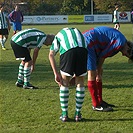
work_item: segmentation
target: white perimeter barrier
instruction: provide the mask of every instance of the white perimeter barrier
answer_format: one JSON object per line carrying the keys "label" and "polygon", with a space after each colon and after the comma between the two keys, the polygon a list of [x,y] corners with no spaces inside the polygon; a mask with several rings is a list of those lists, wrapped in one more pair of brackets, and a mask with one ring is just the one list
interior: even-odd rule
{"label": "white perimeter barrier", "polygon": [[[63,24],[70,23],[69,19],[69,15],[46,15],[42,16],[24,16],[24,19],[23,24]],[[113,19],[113,15],[111,14],[101,14],[103,15],[99,14],[101,15],[80,15],[83,16],[83,21],[81,22],[88,23],[102,23],[106,22],[111,23]],[[129,12],[120,12],[118,13],[119,17],[119,22],[131,22],[131,13]],[[73,17],[76,17],[76,15],[73,15]],[[76,20],[75,18],[75,22],[76,24]],[[80,22],[78,21],[77,21],[78,23]]]}

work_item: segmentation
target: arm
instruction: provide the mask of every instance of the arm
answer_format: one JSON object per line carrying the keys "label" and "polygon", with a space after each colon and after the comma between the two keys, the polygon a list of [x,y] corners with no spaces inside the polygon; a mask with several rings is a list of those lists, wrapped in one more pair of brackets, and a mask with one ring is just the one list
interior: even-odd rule
{"label": "arm", "polygon": [[36,60],[38,56],[39,51],[40,49],[39,48],[35,48],[33,54],[33,62],[31,71],[33,71],[35,67]]}
{"label": "arm", "polygon": [[21,14],[21,22],[23,22],[23,18],[24,20],[22,12],[20,12]]}
{"label": "arm", "polygon": [[56,62],[54,57],[55,53],[54,51],[50,50],[49,54],[49,58],[51,66],[55,76],[55,81],[60,85],[58,86],[62,85],[62,79],[60,73],[58,73]]}
{"label": "arm", "polygon": [[12,11],[9,15],[9,20],[12,22],[16,21],[13,19],[13,17],[14,11]]}

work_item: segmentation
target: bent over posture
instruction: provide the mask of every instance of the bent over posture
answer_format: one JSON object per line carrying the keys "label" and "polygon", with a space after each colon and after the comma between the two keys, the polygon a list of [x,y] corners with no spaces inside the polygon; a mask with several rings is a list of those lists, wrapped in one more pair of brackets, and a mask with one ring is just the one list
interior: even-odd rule
{"label": "bent over posture", "polygon": [[123,54],[121,55],[128,57],[132,62],[133,58],[133,46],[131,42],[127,40],[123,34],[119,31],[113,28],[101,26],[102,27],[97,27],[89,30],[83,33],[84,36],[88,45],[88,58],[87,62],[88,78],[88,89],[90,92],[92,103],[93,110],[100,111],[113,111],[113,109],[114,105],[106,103],[102,98],[102,75],[103,71],[102,66],[104,62],[107,57],[111,57],[120,52]]}
{"label": "bent over posture", "polygon": [[[55,76],[55,81],[59,84],[60,88],[60,102],[62,113],[60,117],[60,119],[64,122],[68,120],[68,109],[69,89],[69,83],[70,79],[74,74],[76,78],[76,97],[75,95],[76,103],[74,118],[76,122],[81,120],[81,110],[84,99],[85,93],[84,81],[84,77],[87,73],[87,51],[86,47],[87,47],[83,36],[81,32],[78,29],[74,28],[64,28],[55,36],[54,40],[50,49],[49,55],[49,59]],[[58,72],[56,62],[54,57],[59,50],[60,56],[60,73]]]}
{"label": "bent over posture", "polygon": [[[47,45],[51,45],[54,37],[54,35],[47,35],[43,32],[36,29],[26,29],[16,33],[13,37],[12,35],[11,41],[11,45],[15,55],[17,61],[18,60],[22,60],[19,66],[19,70],[18,77],[16,84],[17,87],[22,87],[28,89],[33,89],[38,88],[30,84],[30,77],[31,73],[34,69],[36,60],[37,59],[40,48],[44,45],[49,46]],[[33,58],[31,58],[30,53],[30,49],[34,49],[33,56]]]}

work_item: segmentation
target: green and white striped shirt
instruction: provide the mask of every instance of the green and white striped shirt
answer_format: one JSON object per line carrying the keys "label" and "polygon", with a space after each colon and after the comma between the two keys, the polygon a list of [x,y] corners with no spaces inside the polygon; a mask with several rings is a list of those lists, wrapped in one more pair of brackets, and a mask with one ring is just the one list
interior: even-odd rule
{"label": "green and white striped shirt", "polygon": [[8,27],[7,20],[7,16],[4,12],[0,12],[0,29],[7,29]]}
{"label": "green and white striped shirt", "polygon": [[60,55],[61,55],[67,51],[71,49],[76,47],[80,47],[87,48],[87,43],[86,45],[85,39],[82,34],[78,29],[74,28],[63,28],[55,37],[53,41],[52,46],[51,45],[50,50],[55,51],[56,54],[59,50]]}
{"label": "green and white striped shirt", "polygon": [[38,47],[38,48],[42,47],[42,44],[43,46],[46,39],[46,34],[41,31],[38,30],[34,28],[32,29],[27,29],[20,31],[13,36],[12,36],[11,40],[20,46],[29,48],[33,48]]}

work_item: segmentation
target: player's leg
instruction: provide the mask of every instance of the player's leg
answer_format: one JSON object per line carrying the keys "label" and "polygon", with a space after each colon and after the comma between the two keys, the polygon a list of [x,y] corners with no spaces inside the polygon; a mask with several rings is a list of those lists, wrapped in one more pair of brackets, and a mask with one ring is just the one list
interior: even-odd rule
{"label": "player's leg", "polygon": [[92,48],[89,48],[88,46],[88,56],[87,63],[88,77],[88,90],[89,90],[92,101],[92,106],[95,107],[99,106],[100,105],[98,101],[97,92],[96,80],[96,76],[97,72],[96,73],[97,65],[97,58],[95,52],[96,51]]}
{"label": "player's leg", "polygon": [[13,34],[14,36],[17,32],[17,26],[16,28],[17,24],[16,22],[13,22],[13,26],[12,24],[13,28]]}
{"label": "player's leg", "polygon": [[4,43],[5,45],[4,40],[4,35],[0,35],[0,41],[2,49],[2,50],[6,50]]}
{"label": "player's leg", "polygon": [[2,35],[0,35],[0,39],[1,47],[4,47],[2,39]]}
{"label": "player's leg", "polygon": [[101,72],[97,75],[101,74],[100,78],[101,76],[101,78],[100,80],[98,75],[96,78],[96,82],[97,90],[97,94],[98,100],[100,104],[100,106],[107,108],[110,107],[115,107],[115,105],[111,104],[106,103],[108,102],[103,101],[102,94],[102,77],[103,69],[101,69]]}
{"label": "player's leg", "polygon": [[24,52],[23,50],[25,57],[25,59],[23,61],[25,62],[24,67],[24,83],[23,88],[28,89],[38,89],[38,87],[36,87],[31,84],[30,83],[31,69],[32,64],[33,62],[30,55],[30,50],[26,48]]}
{"label": "player's leg", "polygon": [[60,86],[60,102],[62,113],[60,117],[60,119],[64,122],[68,120],[68,106],[69,94],[69,90],[68,83],[69,85],[70,76],[67,76],[62,74],[63,86]]}
{"label": "player's leg", "polygon": [[29,85],[30,87],[30,80],[31,70],[32,60],[28,60],[28,62],[26,59],[24,66],[24,86],[22,87],[27,88],[28,88]]}
{"label": "player's leg", "polygon": [[117,25],[115,24],[114,24],[114,28],[115,30]]}
{"label": "player's leg", "polygon": [[80,77],[76,77],[76,82],[75,80],[76,84],[76,96],[75,94],[76,103],[75,116],[74,114],[75,121],[80,121],[82,119],[81,112],[82,106],[84,101],[85,93],[84,80],[84,76],[78,76]]}
{"label": "player's leg", "polygon": [[8,35],[5,35],[3,39],[3,40],[5,44],[8,38]]}
{"label": "player's leg", "polygon": [[17,87],[23,87],[24,79],[24,68],[25,62],[23,60],[25,59],[25,55],[24,52],[26,48],[24,48],[16,44],[15,42],[11,41],[10,44],[11,42],[11,46],[13,50],[14,54],[16,58],[16,60],[21,60],[21,62],[19,66],[19,70],[18,75],[17,82],[15,83]]}
{"label": "player's leg", "polygon": [[98,111],[111,111],[114,109],[110,108],[102,107],[100,104],[99,100],[98,99],[98,95],[102,100],[102,85],[100,82],[99,85],[97,85],[96,80],[97,70],[96,72],[97,64],[97,60],[95,52],[92,48],[90,50],[88,47],[88,58],[87,62],[88,76],[88,90],[89,90],[92,101],[92,109]]}
{"label": "player's leg", "polygon": [[17,27],[17,31],[21,31],[22,30],[22,26],[21,22],[17,22],[17,26],[15,27]]}
{"label": "player's leg", "polygon": [[6,31],[6,35],[3,35],[2,37],[3,49],[4,50],[6,50],[5,45],[6,42],[8,38],[8,32],[6,28],[7,33]]}
{"label": "player's leg", "polygon": [[84,48],[76,48],[76,53],[74,61],[75,59],[76,61],[74,72],[76,77],[75,79],[76,89],[75,99],[76,101],[75,116],[74,114],[75,121],[81,121],[82,118],[81,113],[82,106],[84,101],[85,93],[84,80],[84,76],[87,75],[87,55],[88,51]]}
{"label": "player's leg", "polygon": [[97,95],[99,103],[103,102],[102,101],[102,81],[96,81],[97,91]]}
{"label": "player's leg", "polygon": [[24,68],[25,62],[23,61],[22,60],[19,66],[18,78],[16,84],[17,87],[23,87],[24,81]]}
{"label": "player's leg", "polygon": [[98,100],[98,98],[97,94],[98,96],[97,91],[96,78],[96,71],[92,70],[88,70],[88,89],[90,93],[92,99],[92,103],[93,107],[98,107],[100,104]]}
{"label": "player's leg", "polygon": [[118,29],[117,27],[118,31],[120,28],[120,24],[118,22]]}
{"label": "player's leg", "polygon": [[60,86],[60,102],[61,106],[62,114],[60,118],[63,121],[67,121],[68,119],[68,108],[69,92],[69,86],[68,88],[69,84],[70,78],[73,74],[73,69],[75,61],[74,62],[73,56],[75,52],[75,51],[76,50],[72,49],[68,51],[67,52],[60,56],[60,70],[62,77],[63,82],[63,86]]}

